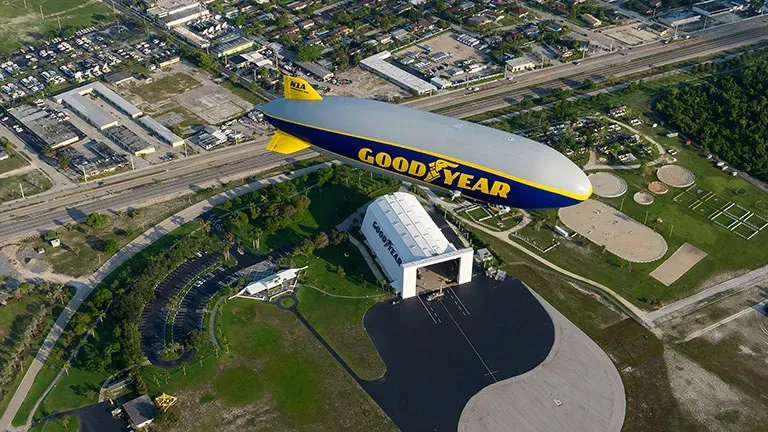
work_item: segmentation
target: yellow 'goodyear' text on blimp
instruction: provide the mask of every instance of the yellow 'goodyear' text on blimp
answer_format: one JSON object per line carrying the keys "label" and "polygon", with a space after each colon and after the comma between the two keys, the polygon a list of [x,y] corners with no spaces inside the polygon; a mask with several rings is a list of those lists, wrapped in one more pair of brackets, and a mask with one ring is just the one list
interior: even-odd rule
{"label": "yellow 'goodyear' text on blimp", "polygon": [[381,151],[375,151],[370,148],[361,148],[358,152],[358,159],[367,164],[414,178],[427,183],[431,183],[451,189],[462,189],[500,198],[506,198],[511,189],[510,185],[505,181],[493,180],[483,175],[483,171],[468,167],[461,168],[460,164],[437,158],[427,163],[401,156],[392,156],[389,152]]}

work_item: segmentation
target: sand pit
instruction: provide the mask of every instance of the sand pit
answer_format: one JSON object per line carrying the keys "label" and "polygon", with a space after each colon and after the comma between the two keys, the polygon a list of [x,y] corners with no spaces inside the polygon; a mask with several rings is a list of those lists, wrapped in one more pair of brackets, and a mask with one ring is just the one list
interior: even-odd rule
{"label": "sand pit", "polygon": [[651,194],[647,192],[641,191],[634,193],[633,199],[635,202],[641,205],[648,205],[652,204],[654,200],[654,196]]}
{"label": "sand pit", "polygon": [[648,186],[649,191],[657,195],[661,195],[666,194],[669,190],[668,186],[665,184],[659,181],[653,181],[655,182],[651,182]]}
{"label": "sand pit", "polygon": [[598,245],[605,246],[607,250],[622,258],[632,262],[651,262],[663,257],[667,249],[667,244],[663,237],[656,232],[615,209],[597,200],[590,199],[577,205],[559,209],[559,216],[562,222],[571,229],[579,233]]}
{"label": "sand pit", "polygon": [[654,270],[649,274],[667,287],[681,277],[697,263],[706,257],[706,253],[693,246],[686,242],[672,255]]}
{"label": "sand pit", "polygon": [[627,191],[627,185],[625,180],[614,174],[606,172],[599,172],[589,175],[588,177],[592,185],[594,194],[600,197],[607,198],[613,198],[621,196]]}
{"label": "sand pit", "polygon": [[695,178],[692,172],[687,169],[677,165],[665,165],[657,170],[656,172],[658,179],[667,185],[672,187],[681,188],[690,186],[694,184]]}

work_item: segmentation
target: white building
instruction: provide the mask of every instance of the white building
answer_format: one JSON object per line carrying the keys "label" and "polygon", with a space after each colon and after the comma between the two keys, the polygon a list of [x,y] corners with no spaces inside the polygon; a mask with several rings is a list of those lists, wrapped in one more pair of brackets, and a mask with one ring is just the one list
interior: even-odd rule
{"label": "white building", "polygon": [[[419,275],[418,270],[442,263],[458,260],[456,273],[452,278],[458,284],[470,282],[472,273],[473,248],[458,249],[451,244],[418,201],[415,196],[400,191],[378,198],[367,207],[361,230],[373,252],[377,261],[395,289],[404,298],[412,297],[425,289],[417,289]],[[431,289],[437,289],[441,286],[435,286]]]}
{"label": "white building", "polygon": [[434,85],[419,78],[406,71],[401,69],[386,61],[392,54],[388,51],[383,51],[367,58],[361,61],[360,66],[365,70],[369,70],[397,85],[410,91],[418,95],[429,94],[437,90]]}
{"label": "white building", "polygon": [[290,283],[294,286],[301,271],[307,269],[306,265],[305,267],[293,269],[286,269],[257,281],[252,282],[244,288],[243,293],[246,293],[252,296],[281,286],[285,283]]}
{"label": "white building", "polygon": [[535,62],[529,57],[524,56],[507,60],[506,63],[507,70],[511,72],[518,72],[526,70],[533,70],[536,66]]}

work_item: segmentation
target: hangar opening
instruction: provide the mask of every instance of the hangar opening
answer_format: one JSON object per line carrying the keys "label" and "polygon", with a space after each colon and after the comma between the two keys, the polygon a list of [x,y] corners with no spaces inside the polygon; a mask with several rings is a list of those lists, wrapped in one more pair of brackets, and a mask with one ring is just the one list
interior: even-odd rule
{"label": "hangar opening", "polygon": [[471,282],[473,252],[472,248],[457,249],[445,236],[416,198],[409,193],[395,192],[378,198],[367,208],[363,221],[361,230],[373,252],[376,260],[395,289],[404,298],[409,298],[424,292],[429,292],[450,286]]}

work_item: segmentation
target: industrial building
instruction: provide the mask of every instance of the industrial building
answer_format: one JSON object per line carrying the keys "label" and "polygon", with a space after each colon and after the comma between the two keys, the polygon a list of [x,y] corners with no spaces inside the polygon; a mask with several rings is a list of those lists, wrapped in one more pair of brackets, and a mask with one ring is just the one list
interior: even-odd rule
{"label": "industrial building", "polygon": [[183,38],[188,42],[198,48],[203,49],[210,47],[210,41],[206,38],[201,36],[190,30],[184,26],[176,26],[173,31]]}
{"label": "industrial building", "polygon": [[693,5],[692,10],[701,15],[710,18],[729,13],[737,7],[730,3],[717,0],[710,0],[694,4]]}
{"label": "industrial building", "polygon": [[114,142],[124,149],[128,151],[135,156],[139,156],[154,153],[156,149],[152,145],[137,135],[125,126],[119,125],[110,128],[104,131],[104,134]]}
{"label": "industrial building", "polygon": [[510,59],[506,61],[506,67],[508,71],[513,72],[518,72],[526,70],[533,70],[536,65],[534,61],[531,58],[524,56],[516,58]]}
{"label": "industrial building", "polygon": [[217,54],[217,57],[223,57],[239,53],[247,50],[251,48],[255,45],[255,39],[248,36],[240,37],[233,40],[221,43],[212,50]]}
{"label": "industrial building", "polygon": [[128,116],[135,119],[143,114],[141,110],[129,102],[100,82],[94,82],[54,96],[54,100],[58,103],[66,105],[84,119],[100,130],[104,130],[110,127],[117,125],[117,120],[87,97],[87,95],[97,95]]}
{"label": "industrial building", "polygon": [[8,112],[17,120],[21,123],[40,140],[41,148],[44,146],[50,146],[55,149],[77,142],[83,134],[71,123],[67,120],[63,120],[52,113],[40,109],[32,105],[21,105],[21,106],[9,109]]}
{"label": "industrial building", "polygon": [[360,65],[363,69],[371,71],[401,87],[410,91],[418,95],[428,94],[437,90],[436,86],[413,75],[393,65],[386,61],[392,54],[388,51],[384,51],[373,55],[361,61]]}
{"label": "industrial building", "polygon": [[210,13],[206,8],[202,6],[202,3],[209,3],[213,0],[206,0],[202,1],[196,0],[154,0],[145,2],[150,6],[146,11],[147,15],[157,20],[162,21],[165,26],[170,28],[184,24],[190,21],[208,16]]}
{"label": "industrial building", "polygon": [[148,395],[144,394],[128,402],[124,403],[122,407],[128,416],[131,424],[134,428],[139,429],[143,428],[151,424],[157,415],[157,408]]}
{"label": "industrial building", "polygon": [[378,198],[367,207],[361,230],[378,263],[397,292],[406,298],[445,287],[470,282],[472,275],[473,248],[458,249],[445,236],[413,194],[396,192]]}
{"label": "industrial building", "polygon": [[165,126],[150,116],[143,116],[138,119],[138,122],[146,129],[155,136],[174,147],[182,146],[184,143],[184,139],[180,137],[171,131]]}
{"label": "industrial building", "polygon": [[326,81],[334,76],[334,73],[329,71],[315,62],[302,62],[297,64],[305,71],[316,77],[318,79],[322,81]]}
{"label": "industrial building", "polygon": [[300,273],[308,267],[306,267],[285,269],[256,281],[251,282],[242,290],[240,294],[246,294],[250,296],[254,296],[266,294],[267,292],[282,288],[295,288]]}

